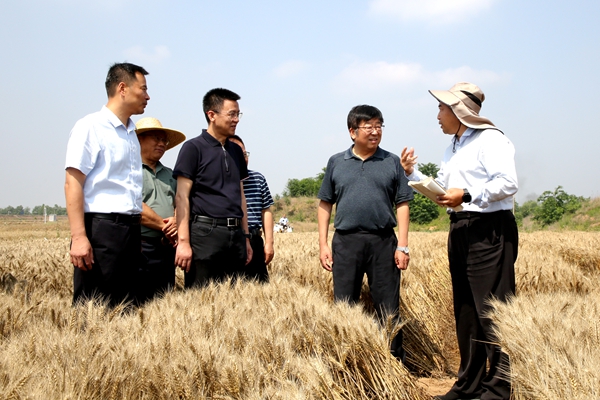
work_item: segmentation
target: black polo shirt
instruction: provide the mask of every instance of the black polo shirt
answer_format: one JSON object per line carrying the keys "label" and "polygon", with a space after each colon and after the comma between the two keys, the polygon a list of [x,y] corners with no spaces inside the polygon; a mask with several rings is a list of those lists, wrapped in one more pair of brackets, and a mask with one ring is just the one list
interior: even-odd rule
{"label": "black polo shirt", "polygon": [[190,179],[193,183],[190,193],[190,210],[192,215],[202,215],[214,218],[242,218],[240,182],[248,177],[248,172],[243,153],[240,147],[227,140],[224,146],[204,129],[200,135],[184,143],[179,153],[173,172],[174,177],[180,176]]}
{"label": "black polo shirt", "polygon": [[413,199],[413,190],[409,186],[398,156],[378,147],[374,155],[364,161],[354,155],[351,146],[348,150],[334,155],[329,159],[322,184],[317,198],[336,205],[336,212],[334,222],[334,227],[339,230],[352,230],[373,231],[396,227],[396,205]]}

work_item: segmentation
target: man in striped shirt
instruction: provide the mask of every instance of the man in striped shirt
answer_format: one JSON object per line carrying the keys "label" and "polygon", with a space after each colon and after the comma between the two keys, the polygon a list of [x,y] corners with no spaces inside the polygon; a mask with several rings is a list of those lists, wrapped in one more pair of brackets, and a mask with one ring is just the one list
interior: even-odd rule
{"label": "man in striped shirt", "polygon": [[[256,171],[248,170],[248,178],[243,181],[244,194],[246,198],[249,232],[251,236],[250,241],[253,252],[252,260],[246,266],[244,272],[245,277],[249,279],[255,279],[261,282],[268,282],[268,273],[267,266],[273,258],[274,254],[273,239],[273,230],[274,222],[272,212],[270,208],[274,203],[268,186],[265,177],[260,173]],[[228,140],[240,146],[244,155],[246,163],[248,163],[249,152],[246,151],[245,146],[242,140],[239,136],[235,135]],[[262,236],[261,228],[264,229],[264,243]]]}

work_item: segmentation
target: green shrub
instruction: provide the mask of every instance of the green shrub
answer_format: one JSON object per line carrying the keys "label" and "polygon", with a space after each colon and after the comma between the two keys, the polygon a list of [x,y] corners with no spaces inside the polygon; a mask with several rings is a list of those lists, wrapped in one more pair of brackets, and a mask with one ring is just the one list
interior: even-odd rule
{"label": "green shrub", "polygon": [[580,208],[585,200],[585,198],[567,194],[562,188],[562,186],[558,186],[554,192],[546,191],[539,197],[537,201],[539,205],[533,212],[533,219],[544,226],[549,225],[560,220],[564,214],[569,214],[573,213]]}
{"label": "green shrub", "polygon": [[414,199],[410,203],[410,221],[419,224],[427,224],[439,217],[439,213],[440,207],[436,204],[423,195],[415,192]]}

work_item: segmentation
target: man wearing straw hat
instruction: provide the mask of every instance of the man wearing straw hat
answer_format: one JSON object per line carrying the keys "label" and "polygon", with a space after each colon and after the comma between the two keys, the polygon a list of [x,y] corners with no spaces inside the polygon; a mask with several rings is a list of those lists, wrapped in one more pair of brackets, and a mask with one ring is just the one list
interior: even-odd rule
{"label": "man wearing straw hat", "polygon": [[110,66],[105,83],[109,101],[100,111],[86,116],[77,122],[71,131],[67,148],[65,190],[66,204],[71,232],[70,260],[74,266],[74,303],[99,296],[109,301],[109,305],[113,306],[132,299],[133,281],[140,258],[140,214],[142,210],[142,166],[139,142],[135,133],[135,125],[130,117],[135,114],[142,114],[149,100],[145,76],[149,73],[143,68],[126,62]]}
{"label": "man wearing straw hat", "polygon": [[160,161],[166,151],[182,143],[185,139],[185,135],[179,131],[163,127],[159,120],[149,117],[140,119],[136,124],[136,130],[141,148],[143,172],[142,212],[141,217],[142,253],[147,260],[141,263],[136,281],[137,288],[136,292],[137,299],[141,304],[160,294],[172,289],[175,284],[175,247],[177,243],[177,231],[174,213],[175,209],[176,180],[172,174],[172,170],[164,166]]}
{"label": "man wearing straw hat", "polygon": [[249,263],[252,257],[252,250],[249,240],[247,213],[242,181],[248,178],[247,168],[241,148],[227,139],[234,135],[242,114],[239,110],[239,95],[227,89],[215,88],[206,93],[203,99],[203,110],[208,126],[200,135],[187,141],[180,150],[173,172],[177,179],[176,207],[178,238],[175,264],[185,271],[185,288],[201,287],[212,281],[217,281],[242,275],[245,265]]}
{"label": "man wearing straw hat", "polygon": [[[487,315],[490,310],[489,300],[494,299],[505,301],[515,293],[515,277],[514,266],[518,250],[518,230],[512,210],[513,198],[518,188],[518,183],[514,159],[515,151],[513,144],[490,120],[478,115],[485,97],[480,88],[473,84],[464,82],[454,85],[449,91],[431,89],[430,93],[439,101],[438,121],[443,132],[452,136],[451,142],[445,152],[437,180],[447,189],[447,194],[437,197],[437,204],[448,208],[451,223],[448,244],[448,254],[453,290],[455,321],[461,361],[457,381],[448,393],[436,398],[443,400],[470,399],[510,399],[510,382],[506,374],[509,369],[509,357],[497,346],[492,321]],[[404,148],[401,157],[402,164],[410,180],[421,180],[424,176],[414,168],[417,159],[413,149]],[[463,206],[463,211],[453,212],[452,207]]]}

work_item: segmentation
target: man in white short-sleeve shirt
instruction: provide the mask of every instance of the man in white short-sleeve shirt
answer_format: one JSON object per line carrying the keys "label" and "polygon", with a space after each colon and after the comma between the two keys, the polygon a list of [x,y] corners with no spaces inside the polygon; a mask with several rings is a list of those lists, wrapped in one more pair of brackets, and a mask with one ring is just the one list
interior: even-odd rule
{"label": "man in white short-sleeve shirt", "polygon": [[71,244],[70,255],[74,268],[74,303],[98,296],[113,305],[132,299],[133,281],[140,257],[140,214],[142,210],[142,166],[139,143],[131,116],[143,113],[149,99],[145,76],[149,73],[142,67],[127,63],[117,63],[110,67],[105,83],[109,101],[100,111],[86,116],[77,122],[71,132],[67,148],[66,163],[65,197],[71,232]]}

